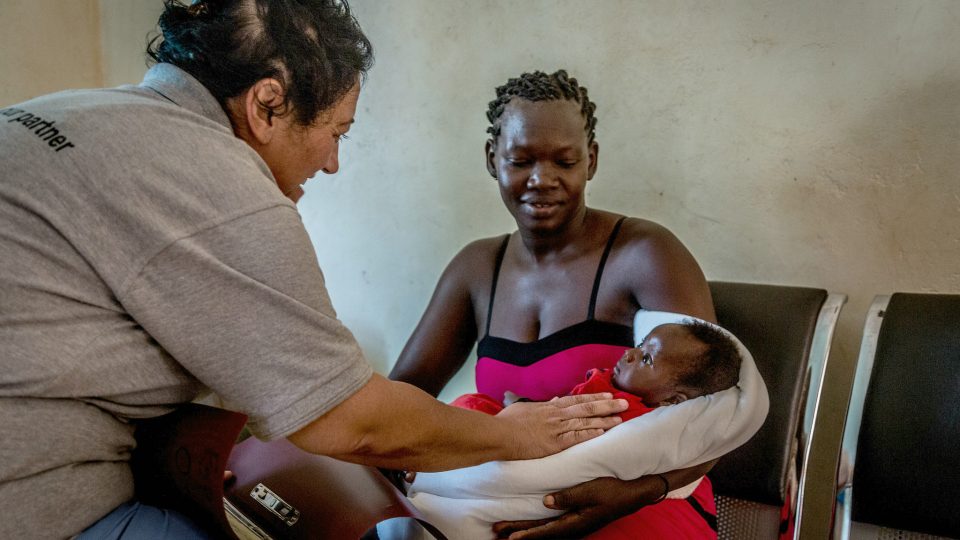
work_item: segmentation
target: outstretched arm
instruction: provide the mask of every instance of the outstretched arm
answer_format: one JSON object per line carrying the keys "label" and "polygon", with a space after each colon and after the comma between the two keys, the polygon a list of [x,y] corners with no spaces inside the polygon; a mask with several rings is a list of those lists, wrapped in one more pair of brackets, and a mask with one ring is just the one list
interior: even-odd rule
{"label": "outstretched arm", "polygon": [[[368,383],[342,403],[289,437],[293,443],[308,451],[366,465],[422,471],[436,471],[468,466],[492,460],[526,459],[545,456],[599,435],[620,422],[619,417],[609,416],[627,408],[624,400],[611,400],[609,395],[570,396],[547,403],[527,403],[515,405],[510,412],[493,417],[482,413],[447,406],[409,384],[391,381],[375,374]],[[515,433],[525,433],[522,445]]]}
{"label": "outstretched arm", "polygon": [[[548,403],[520,405],[495,417],[447,406],[433,398],[463,364],[477,335],[472,309],[470,285],[476,281],[477,258],[483,256],[483,241],[478,241],[461,251],[444,272],[423,318],[404,349],[391,375],[392,381],[376,375],[354,395],[291,437],[291,441],[307,450],[354,462],[389,468],[422,471],[434,471],[468,466],[491,460],[526,459],[548,455],[582,441],[595,437],[621,421],[611,416],[627,407],[623,401],[588,396],[583,399],[566,398]],[[531,434],[520,443],[515,433]]]}

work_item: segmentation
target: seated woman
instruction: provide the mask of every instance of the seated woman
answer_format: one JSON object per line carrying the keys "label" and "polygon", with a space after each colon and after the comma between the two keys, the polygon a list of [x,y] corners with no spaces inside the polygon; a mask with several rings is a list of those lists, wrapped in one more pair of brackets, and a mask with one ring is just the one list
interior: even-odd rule
{"label": "seated woman", "polygon": [[[390,374],[393,379],[408,382],[437,395],[467,359],[478,337],[476,376],[478,391],[501,400],[507,390],[540,401],[566,394],[590,368],[611,368],[633,344],[632,320],[639,309],[675,312],[715,322],[709,289],[697,262],[673,234],[655,223],[586,207],[584,191],[597,169],[599,148],[594,136],[595,108],[583,87],[561,70],[549,75],[541,72],[526,73],[498,88],[488,111],[490,139],[486,143],[486,167],[498,184],[502,200],[518,225],[516,233],[474,241],[460,251],[444,271],[428,307]],[[497,524],[496,533],[517,538],[584,537],[623,515],[669,512],[677,528],[664,537],[683,538],[692,527],[698,531],[693,538],[716,537],[709,525],[715,510],[710,480],[702,481],[692,495],[698,507],[685,500],[666,500],[648,507],[662,495],[663,481],[655,475],[627,481],[603,477],[545,496],[546,507],[567,512],[559,518]],[[671,486],[687,485],[705,474],[713,464],[709,463],[663,474]],[[766,409],[759,403],[753,414],[762,418]]]}
{"label": "seated woman", "polygon": [[[628,422],[573,451],[566,451],[547,459],[495,463],[438,473],[420,473],[407,492],[425,519],[453,539],[491,539],[491,525],[500,520],[556,516],[556,512],[543,508],[539,500],[549,491],[601,476],[628,478],[701,463],[724,453],[733,445],[745,442],[759,426],[748,403],[767,398],[749,353],[731,334],[711,323],[678,314],[641,312],[637,318],[640,344],[626,352],[613,369],[595,369],[588,372],[586,381],[574,387],[570,394],[609,392],[631,404],[620,416]],[[684,523],[675,523],[670,511],[623,517],[590,537],[608,540],[661,537],[675,534]],[[496,415],[504,405],[483,394],[469,394],[459,397],[452,404]],[[660,498],[687,499],[698,486],[698,482],[672,491],[667,479],[659,474],[663,484]],[[700,537],[711,534],[706,523],[692,522],[684,536]],[[383,539],[418,537],[407,532],[383,527],[380,534]],[[695,507],[699,504],[694,498],[686,501]],[[656,410],[655,416],[639,418]],[[744,429],[744,423],[753,425],[753,429]]]}

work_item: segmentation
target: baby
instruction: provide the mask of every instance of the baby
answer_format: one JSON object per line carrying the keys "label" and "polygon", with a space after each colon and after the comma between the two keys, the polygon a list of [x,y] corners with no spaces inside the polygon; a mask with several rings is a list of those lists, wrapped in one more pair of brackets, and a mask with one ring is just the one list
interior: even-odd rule
{"label": "baby", "polygon": [[[735,336],[716,325],[680,314],[647,311],[638,313],[634,324],[636,348],[628,349],[613,368],[589,370],[585,381],[571,390],[571,394],[610,392],[617,398],[626,399],[630,407],[620,415],[625,422],[597,438],[540,460],[496,462],[444,472],[418,474],[408,493],[421,515],[452,539],[492,539],[491,527],[494,522],[555,516],[558,512],[543,507],[542,497],[548,493],[598,477],[611,476],[626,479],[683,468],[714,459],[745,443],[762,424],[767,405],[767,393],[751,356]],[[496,415],[505,405],[484,394],[466,394],[452,404]],[[684,499],[692,493],[698,482],[670,492],[670,498]],[[382,538],[417,538],[417,534],[402,534],[377,526]],[[630,527],[636,523],[623,522],[626,537],[631,537]],[[616,521],[631,520],[634,513]]]}
{"label": "baby", "polygon": [[[629,409],[619,414],[624,421],[634,418],[661,406],[677,404],[693,398],[718,392],[734,386],[738,382],[741,360],[737,344],[718,327],[699,320],[691,319],[683,322],[662,324],[653,328],[635,348],[629,349],[612,369],[595,369],[588,372],[586,381],[571,389],[570,395],[610,392],[617,398],[627,399]],[[485,394],[466,394],[453,401],[453,405],[495,414],[503,409],[503,405]],[[507,394],[508,403],[517,400],[512,394]]]}

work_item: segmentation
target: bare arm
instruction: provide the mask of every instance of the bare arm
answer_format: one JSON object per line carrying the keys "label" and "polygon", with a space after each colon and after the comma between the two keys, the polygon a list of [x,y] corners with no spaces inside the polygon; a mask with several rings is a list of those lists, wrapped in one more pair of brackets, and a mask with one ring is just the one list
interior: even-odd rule
{"label": "bare arm", "polygon": [[[308,451],[366,465],[421,471],[436,471],[473,465],[492,460],[527,459],[545,456],[599,435],[605,430],[619,423],[619,418],[608,416],[627,408],[624,400],[596,399],[600,396],[570,396],[546,403],[523,403],[514,405],[495,417],[445,405],[409,384],[391,381],[375,374],[372,379],[356,393],[321,417],[289,437],[290,441]],[[516,433],[524,433],[523,444],[519,443]]]}
{"label": "bare arm", "polygon": [[635,298],[644,309],[676,312],[694,316],[712,322],[716,322],[715,312],[708,285],[701,269],[693,256],[674,234],[660,225],[641,220],[628,220],[629,230],[632,234],[629,256],[635,263],[636,272],[631,273],[629,286]]}
{"label": "bare arm", "polygon": [[[543,497],[546,507],[569,512],[557,518],[538,520],[503,522],[495,524],[493,528],[498,538],[508,538],[512,540],[580,537],[590,534],[613,520],[636,511],[660,499],[663,494],[663,482],[655,476],[646,476],[630,481],[624,481],[611,477],[599,478]],[[701,465],[662,474],[668,481],[670,490],[687,485],[708,472],[716,461],[712,461]]]}
{"label": "bare arm", "polygon": [[490,242],[486,240],[472,243],[457,254],[442,274],[426,310],[416,328],[407,342],[389,376],[390,379],[410,383],[436,396],[463,365],[469,355],[478,334],[470,288],[475,286],[483,270],[493,265],[492,259],[486,260],[484,252]]}

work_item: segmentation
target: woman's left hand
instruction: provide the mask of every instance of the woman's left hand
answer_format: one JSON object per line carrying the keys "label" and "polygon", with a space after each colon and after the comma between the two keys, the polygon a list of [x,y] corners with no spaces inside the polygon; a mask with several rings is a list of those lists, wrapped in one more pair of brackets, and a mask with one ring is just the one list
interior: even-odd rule
{"label": "woman's left hand", "polygon": [[498,522],[492,527],[498,538],[508,538],[512,540],[526,540],[556,538],[580,538],[596,531],[613,521],[631,513],[659,498],[662,493],[663,483],[655,477],[643,477],[629,482],[610,477],[603,477],[544,496],[544,505],[550,508],[567,512],[556,518],[539,520]]}

